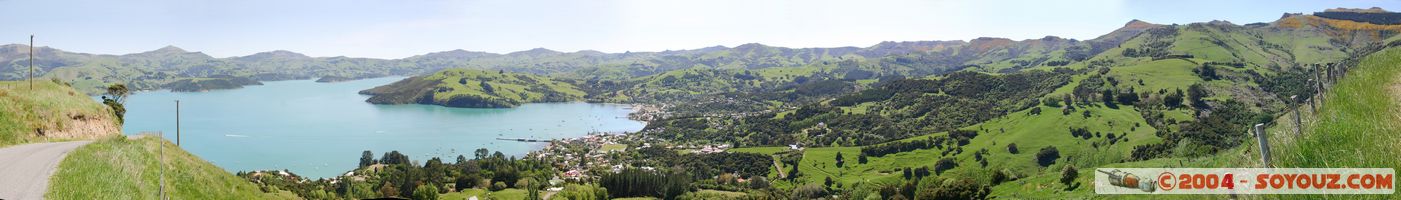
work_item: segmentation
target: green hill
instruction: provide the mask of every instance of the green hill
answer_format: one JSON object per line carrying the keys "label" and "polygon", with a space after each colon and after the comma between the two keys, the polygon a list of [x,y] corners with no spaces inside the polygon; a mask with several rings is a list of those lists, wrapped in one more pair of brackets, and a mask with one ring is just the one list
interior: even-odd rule
{"label": "green hill", "polygon": [[[171,143],[152,136],[135,139],[128,139],[122,135],[98,140],[69,153],[51,179],[49,193],[44,196],[49,199],[159,199],[161,174],[164,173],[165,189],[167,197],[171,199],[301,199],[293,194],[274,189],[271,193],[263,191],[257,186],[185,151]],[[164,152],[164,172],[162,172],[162,147]]]}
{"label": "green hill", "polygon": [[47,80],[36,80],[32,91],[27,81],[0,81],[0,146],[55,140],[84,139],[120,134],[120,125],[108,107],[66,85]]}
{"label": "green hill", "polygon": [[[730,127],[737,127],[744,139],[736,140],[742,146],[759,137],[810,146],[798,153],[802,159],[775,169],[787,172],[794,163],[799,176],[794,182],[775,182],[775,187],[789,189],[805,184],[820,184],[830,177],[854,195],[865,195],[864,191],[898,188],[907,181],[902,172],[911,169],[931,169],[933,176],[946,179],[969,179],[989,187],[991,197],[1076,199],[1095,198],[1088,169],[1102,167],[1259,167],[1244,128],[1247,124],[1271,123],[1288,111],[1284,99],[1291,95],[1309,96],[1312,92],[1303,89],[1315,63],[1341,63],[1401,32],[1396,25],[1379,25],[1296,14],[1272,23],[1237,25],[1222,21],[1176,25],[1148,25],[1132,22],[1127,26],[1138,26],[1137,33],[1117,31],[1101,38],[1123,40],[1121,44],[1109,46],[1087,58],[1062,65],[998,63],[1045,56],[1030,52],[1018,58],[988,62],[964,70],[998,72],[1004,76],[1044,71],[1071,77],[1068,83],[1030,97],[1001,97],[972,102],[994,102],[981,108],[962,101],[929,101],[958,90],[997,91],[997,84],[930,84],[900,87],[895,81],[820,103],[768,115],[776,120],[742,119],[735,120],[707,119],[701,124],[720,124],[696,131],[694,119],[655,122],[648,127],[714,140],[704,132],[734,134]],[[1394,88],[1395,74],[1396,49],[1368,56],[1354,74],[1364,74],[1352,82],[1344,81],[1330,97],[1321,116],[1338,116],[1317,121],[1311,134],[1294,147],[1279,149],[1276,160],[1293,167],[1349,166],[1354,167],[1390,167],[1396,142],[1383,134],[1395,132],[1394,107]],[[843,141],[868,141],[883,132],[885,122],[938,122],[889,127],[906,128],[893,137],[905,139],[876,143]],[[1059,183],[1060,170],[1070,165],[1080,169],[1079,188]],[[1339,146],[1357,146],[1356,152],[1370,152],[1367,157],[1341,157],[1334,154]],[[1048,163],[1038,163],[1038,150],[1053,146],[1059,153]],[[852,164],[851,159],[871,149],[893,152],[867,156],[867,164]],[[732,150],[787,155],[768,146]],[[939,105],[957,104],[980,108],[974,111],[941,110]],[[846,165],[838,167],[835,161],[837,151],[846,156]],[[976,113],[994,111],[991,117],[967,117],[966,113]],[[1011,180],[995,183],[992,177],[1001,174]],[[1181,90],[1180,104],[1167,103]],[[953,76],[934,76],[934,80],[949,82]],[[799,123],[770,123],[797,117]],[[875,115],[887,120],[853,120]],[[842,129],[852,123],[868,129]],[[895,93],[881,92],[895,88],[906,88]],[[1109,198],[1146,198],[1142,196],[1117,196]],[[1272,133],[1290,129],[1273,126]],[[1008,112],[996,112],[998,107],[1011,108]],[[1203,198],[1197,195],[1166,198]],[[945,129],[929,129],[937,126],[953,126]],[[946,159],[953,165],[939,164]]]}
{"label": "green hill", "polygon": [[412,77],[390,84],[361,91],[361,94],[373,95],[366,102],[381,104],[405,104],[414,103],[439,105],[451,107],[492,108],[504,108],[518,106],[525,103],[579,101],[585,94],[570,83],[557,81],[549,77],[527,74],[465,69],[448,69],[425,76]]}

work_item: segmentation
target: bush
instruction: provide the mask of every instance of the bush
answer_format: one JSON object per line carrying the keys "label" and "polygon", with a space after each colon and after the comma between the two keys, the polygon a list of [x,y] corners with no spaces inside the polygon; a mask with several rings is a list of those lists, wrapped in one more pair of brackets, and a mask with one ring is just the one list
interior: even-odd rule
{"label": "bush", "polygon": [[508,188],[506,184],[503,182],[498,182],[500,181],[493,183],[489,189],[488,187],[489,190],[494,191],[499,191]]}
{"label": "bush", "polygon": [[1059,152],[1056,148],[1052,146],[1047,147],[1043,148],[1036,154],[1037,163],[1043,167],[1049,166],[1054,163],[1060,156]]}
{"label": "bush", "polygon": [[997,171],[993,171],[991,174],[990,180],[993,185],[995,185],[1008,181],[1010,181],[1010,177],[1008,173],[1003,170],[999,170]]}
{"label": "bush", "polygon": [[770,183],[767,179],[766,177],[756,177],[749,180],[749,188],[754,189],[762,189],[770,187]]}
{"label": "bush", "polygon": [[1062,172],[1061,177],[1059,180],[1062,183],[1068,186],[1070,186],[1075,180],[1078,176],[1078,171],[1075,167],[1071,165],[1067,165]]}
{"label": "bush", "polygon": [[1019,154],[1019,150],[1016,144],[1014,143],[1010,143],[1007,145],[1007,149],[1009,153],[1014,154]]}
{"label": "bush", "polygon": [[793,199],[814,199],[821,198],[826,196],[826,190],[821,185],[813,184],[807,184],[793,189],[792,194]]}
{"label": "bush", "polygon": [[934,168],[935,174],[940,174],[944,171],[957,167],[959,165],[951,158],[944,158],[937,161]]}
{"label": "bush", "polygon": [[[557,194],[558,198],[572,200],[607,200],[608,198],[607,190],[596,185],[589,184],[580,185],[576,184],[565,185],[564,189]],[[550,198],[553,199],[558,199],[556,198]]]}
{"label": "bush", "polygon": [[528,178],[523,178],[518,180],[517,180],[513,186],[518,189],[528,189],[528,188],[530,185],[530,179]]}
{"label": "bush", "polygon": [[471,174],[467,175],[461,176],[455,179],[455,188],[458,192],[463,190],[477,187],[480,182],[480,178],[475,174]]}
{"label": "bush", "polygon": [[437,187],[430,185],[423,185],[416,188],[413,194],[413,199],[418,200],[438,200],[438,192]]}
{"label": "bush", "polygon": [[1043,99],[1042,100],[1043,105],[1050,107],[1060,107],[1060,99],[1052,97],[1048,97]]}
{"label": "bush", "polygon": [[1184,96],[1183,92],[1179,89],[1173,93],[1169,94],[1164,97],[1163,102],[1164,106],[1171,108],[1176,108],[1181,106],[1183,101]]}

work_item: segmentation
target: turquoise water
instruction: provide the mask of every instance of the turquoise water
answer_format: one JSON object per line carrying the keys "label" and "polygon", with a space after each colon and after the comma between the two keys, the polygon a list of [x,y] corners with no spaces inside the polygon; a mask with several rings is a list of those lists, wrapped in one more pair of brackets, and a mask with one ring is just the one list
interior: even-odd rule
{"label": "turquoise water", "polygon": [[126,105],[128,110],[124,132],[129,135],[144,132],[163,132],[168,140],[175,141],[175,100],[180,100],[181,144],[184,149],[229,171],[284,169],[309,177],[329,177],[341,174],[357,166],[363,150],[371,150],[377,158],[387,151],[396,150],[421,163],[434,156],[451,163],[459,154],[471,157],[473,149],[484,148],[519,157],[544,144],[495,140],[499,137],[548,139],[584,136],[591,131],[612,132],[632,132],[642,129],[645,123],[626,119],[626,115],[632,111],[630,105],[577,103],[536,103],[508,109],[486,109],[454,108],[426,105],[375,105],[363,102],[368,97],[356,93],[361,90],[397,81],[403,77],[392,77],[333,83],[319,83],[309,80],[267,82],[261,86],[251,86],[239,89],[187,93],[162,91],[143,92],[130,96]]}

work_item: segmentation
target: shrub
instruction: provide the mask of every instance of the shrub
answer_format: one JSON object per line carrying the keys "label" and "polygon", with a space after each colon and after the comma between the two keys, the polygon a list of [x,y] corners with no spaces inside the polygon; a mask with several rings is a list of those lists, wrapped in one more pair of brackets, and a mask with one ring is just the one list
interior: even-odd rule
{"label": "shrub", "polygon": [[455,179],[455,188],[458,192],[466,189],[473,188],[477,187],[480,182],[480,178],[475,174],[471,174],[467,175],[461,176]]}
{"label": "shrub", "polygon": [[608,198],[606,189],[597,186],[592,184],[577,185],[576,184],[565,185],[564,189],[557,194],[560,198],[572,200],[607,200]]}
{"label": "shrub", "polygon": [[749,180],[749,188],[754,189],[761,189],[770,187],[770,184],[766,177],[756,177]]}
{"label": "shrub", "polygon": [[528,178],[523,178],[518,180],[517,180],[513,186],[518,189],[528,189],[528,188],[530,185],[529,181],[531,180]]}
{"label": "shrub", "polygon": [[493,183],[489,189],[488,187],[489,190],[494,191],[499,191],[508,188],[506,184],[503,182],[498,182],[500,181]]}
{"label": "shrub", "polygon": [[1010,177],[1008,173],[1003,170],[996,170],[998,171],[994,171],[991,173],[991,177],[990,179],[992,184],[995,185],[1002,183],[1006,181],[1009,181],[1011,177]]}
{"label": "shrub", "polygon": [[1016,144],[1014,143],[1010,143],[1007,145],[1007,149],[1009,153],[1014,154],[1019,154],[1019,150]]}
{"label": "shrub", "polygon": [[941,159],[936,162],[934,170],[936,174],[940,174],[944,171],[957,167],[959,165],[951,158],[945,158]]}
{"label": "shrub", "polygon": [[422,185],[424,186],[417,187],[414,191],[413,195],[413,199],[418,200],[438,200],[438,191],[436,187],[429,185]]}
{"label": "shrub", "polygon": [[800,186],[793,189],[792,193],[792,197],[796,199],[815,199],[823,197],[826,195],[826,191],[821,185],[813,184],[809,184]]}
{"label": "shrub", "polygon": [[1047,147],[1043,148],[1036,154],[1037,163],[1042,166],[1045,167],[1049,166],[1055,162],[1060,156],[1059,152],[1056,148],[1052,146]]}
{"label": "shrub", "polygon": [[1064,184],[1068,186],[1070,186],[1075,180],[1078,176],[1078,171],[1075,167],[1071,165],[1067,165],[1063,170],[1060,178],[1059,181]]}

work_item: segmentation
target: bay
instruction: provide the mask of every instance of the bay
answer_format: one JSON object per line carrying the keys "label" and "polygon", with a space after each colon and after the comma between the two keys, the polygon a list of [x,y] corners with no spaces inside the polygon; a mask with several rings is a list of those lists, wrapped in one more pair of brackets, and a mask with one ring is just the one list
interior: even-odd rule
{"label": "bay", "polygon": [[368,96],[356,94],[361,90],[397,81],[404,77],[387,77],[334,83],[317,83],[311,80],[276,81],[238,89],[194,92],[144,91],[130,96],[127,101],[127,113],[123,130],[126,135],[161,132],[167,140],[176,141],[175,101],[180,100],[180,143],[182,148],[231,172],[257,170],[289,170],[300,175],[314,178],[336,176],[356,167],[363,151],[370,150],[377,159],[389,150],[396,150],[421,163],[432,157],[440,157],[446,162],[454,162],[458,155],[472,156],[473,149],[483,148],[518,157],[544,144],[497,140],[503,138],[557,139],[583,136],[591,132],[635,132],[646,126],[643,122],[626,119],[633,107],[624,104],[564,103],[533,103],[506,109],[453,108],[431,105],[375,105],[364,102]]}

